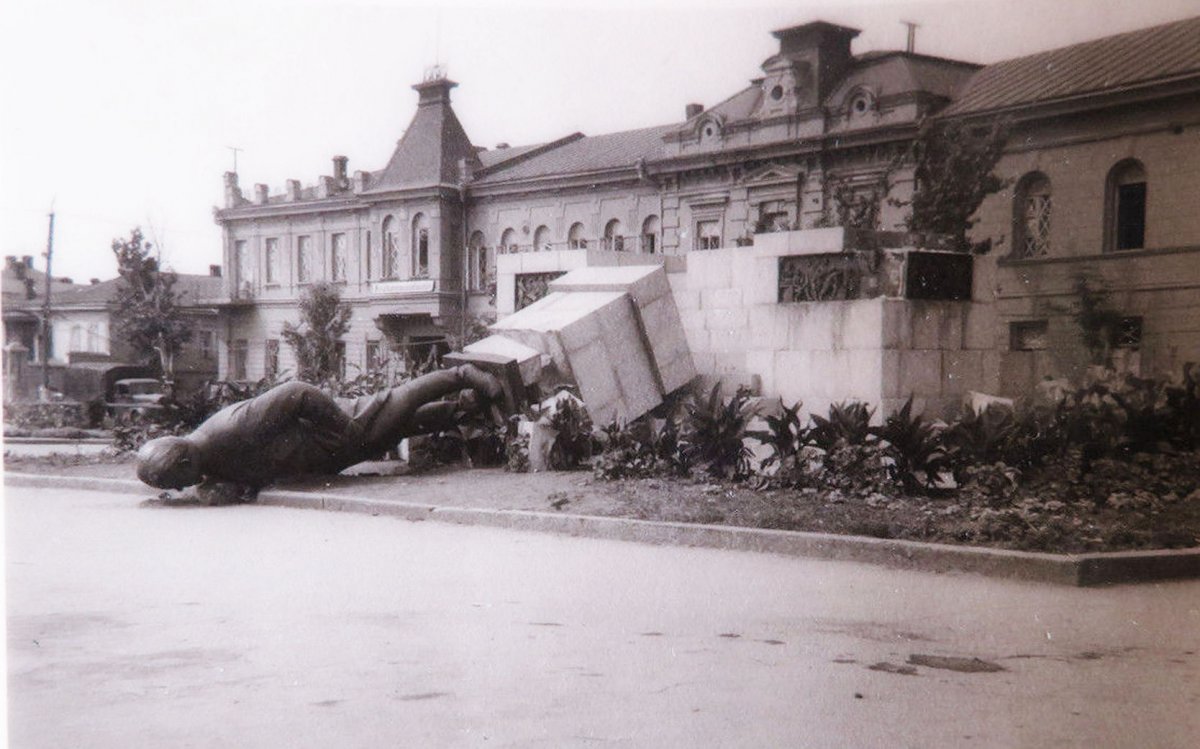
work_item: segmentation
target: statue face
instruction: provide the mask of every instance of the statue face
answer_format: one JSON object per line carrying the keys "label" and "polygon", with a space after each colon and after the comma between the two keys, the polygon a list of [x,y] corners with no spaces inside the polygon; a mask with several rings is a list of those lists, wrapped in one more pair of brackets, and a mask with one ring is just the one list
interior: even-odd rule
{"label": "statue face", "polygon": [[140,480],[152,487],[164,489],[179,489],[199,483],[201,477],[195,448],[186,438],[174,437],[163,437],[147,442],[137,453],[137,473]]}

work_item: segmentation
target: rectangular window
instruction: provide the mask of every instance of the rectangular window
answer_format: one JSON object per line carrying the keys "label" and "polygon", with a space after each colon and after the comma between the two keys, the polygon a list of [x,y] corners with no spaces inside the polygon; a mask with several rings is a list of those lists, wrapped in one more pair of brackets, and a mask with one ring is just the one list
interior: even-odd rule
{"label": "rectangular window", "polygon": [[397,277],[398,267],[398,249],[396,246],[396,237],[394,232],[387,231],[383,235],[382,262],[381,274],[384,279],[391,279]]}
{"label": "rectangular window", "polygon": [[1140,249],[1144,247],[1146,196],[1146,182],[1118,185],[1117,228],[1117,250]]}
{"label": "rectangular window", "polygon": [[278,238],[267,238],[265,241],[265,267],[266,283],[271,284],[276,284],[280,283],[280,270]]}
{"label": "rectangular window", "polygon": [[367,232],[367,243],[365,248],[363,248],[363,268],[365,271],[362,277],[369,281],[375,277],[371,275],[371,232]]}
{"label": "rectangular window", "polygon": [[424,278],[429,276],[428,259],[429,255],[428,250],[429,239],[428,234],[428,229],[420,228],[417,233],[417,243],[416,252],[414,258],[415,263],[414,272],[414,277],[419,278]]}
{"label": "rectangular window", "polygon": [[376,371],[379,367],[379,350],[380,346],[378,341],[368,341],[365,348],[364,365],[364,372],[370,373]]}
{"label": "rectangular window", "polygon": [[231,379],[241,381],[247,379],[248,347],[248,341],[245,339],[236,339],[230,343],[230,369]]}
{"label": "rectangular window", "polygon": [[720,248],[722,243],[720,234],[719,221],[715,220],[698,221],[696,225],[695,245],[696,249],[703,250],[716,249]]}
{"label": "rectangular window", "polygon": [[199,351],[202,358],[211,360],[214,347],[214,333],[210,330],[201,330],[199,333]]}
{"label": "rectangular window", "polygon": [[347,257],[347,251],[346,236],[343,232],[331,235],[331,277],[333,281],[344,281],[347,277],[346,265]]}
{"label": "rectangular window", "polygon": [[312,246],[312,238],[309,236],[298,236],[296,242],[296,279],[297,283],[307,283],[313,281],[314,261]]}
{"label": "rectangular window", "polygon": [[1010,350],[1017,351],[1039,351],[1048,349],[1048,324],[1046,320],[1010,322]]}
{"label": "rectangular window", "polygon": [[236,240],[234,247],[233,267],[235,276],[234,285],[236,290],[241,290],[242,286],[251,280],[250,259],[246,240]]}
{"label": "rectangular window", "polygon": [[1142,342],[1143,328],[1143,317],[1122,317],[1113,332],[1112,345],[1116,348],[1131,349],[1136,350],[1140,348]]}
{"label": "rectangular window", "polygon": [[655,234],[644,234],[642,237],[642,246],[641,248],[643,253],[654,254],[657,250],[657,238]]}
{"label": "rectangular window", "polygon": [[335,370],[340,378],[345,378],[346,374],[346,343],[343,341],[337,341],[335,344]]}
{"label": "rectangular window", "polygon": [[280,343],[278,339],[269,339],[265,342],[264,357],[264,373],[267,378],[272,379],[278,376],[279,372],[279,357]]}

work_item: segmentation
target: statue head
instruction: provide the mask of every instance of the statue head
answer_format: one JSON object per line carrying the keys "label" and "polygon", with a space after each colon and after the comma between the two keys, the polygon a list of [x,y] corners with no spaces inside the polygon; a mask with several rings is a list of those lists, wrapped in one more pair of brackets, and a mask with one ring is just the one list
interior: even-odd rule
{"label": "statue head", "polygon": [[202,477],[196,446],[188,439],[181,437],[162,437],[146,442],[137,453],[137,474],[139,479],[151,486],[164,489],[179,489],[199,483]]}

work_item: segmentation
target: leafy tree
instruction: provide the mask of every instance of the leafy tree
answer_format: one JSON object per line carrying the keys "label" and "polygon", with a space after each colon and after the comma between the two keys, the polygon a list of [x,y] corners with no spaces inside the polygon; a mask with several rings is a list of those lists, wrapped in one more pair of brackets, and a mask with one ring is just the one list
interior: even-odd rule
{"label": "leafy tree", "polygon": [[301,321],[299,325],[285,323],[282,333],[283,338],[295,352],[298,378],[307,382],[318,383],[340,375],[340,362],[339,341],[349,328],[350,307],[342,302],[337,287],[322,282],[314,284],[305,291],[300,300]]}
{"label": "leafy tree", "polygon": [[1009,183],[995,174],[993,170],[1003,152],[1008,137],[1008,124],[1003,121],[996,121],[989,125],[949,120],[927,122],[922,127],[906,156],[914,166],[915,186],[908,223],[908,230],[949,235],[958,249],[982,253],[991,249],[991,238],[972,243],[966,236],[977,221],[973,216],[986,197],[1004,189]]}
{"label": "leafy tree", "polygon": [[172,381],[174,358],[192,335],[192,322],[184,315],[180,305],[181,296],[173,289],[178,277],[172,272],[160,270],[158,259],[151,254],[152,245],[145,241],[140,228],[134,228],[127,240],[115,238],[112,243],[112,251],[116,257],[119,276],[115,300],[116,332],[126,340],[138,356],[148,361],[157,357],[164,380]]}

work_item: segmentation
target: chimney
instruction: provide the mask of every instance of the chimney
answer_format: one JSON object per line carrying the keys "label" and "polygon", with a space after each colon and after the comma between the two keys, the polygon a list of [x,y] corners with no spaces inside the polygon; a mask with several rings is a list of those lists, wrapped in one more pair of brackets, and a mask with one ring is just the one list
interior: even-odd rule
{"label": "chimney", "polygon": [[510,144],[506,142],[500,142],[495,145],[496,150],[502,150],[510,148]]}
{"label": "chimney", "polygon": [[365,171],[359,170],[354,172],[353,187],[354,192],[359,193],[363,192],[369,187],[369,174]]}
{"label": "chimney", "polygon": [[780,43],[779,54],[769,59],[763,66],[763,70],[769,74],[787,67],[793,67],[798,70],[807,67],[814,84],[800,102],[798,106],[808,106],[822,101],[840,80],[847,67],[852,63],[851,41],[861,33],[858,29],[818,21],[771,32]]}
{"label": "chimney", "polygon": [[90,279],[89,280],[89,285],[97,285],[100,283],[100,279],[96,278],[92,278]]}
{"label": "chimney", "polygon": [[348,185],[348,157],[341,155],[337,155],[332,158],[333,164],[333,178],[336,184],[339,189],[345,189]]}
{"label": "chimney", "polygon": [[242,195],[238,183],[238,176],[236,172],[229,171],[224,173],[225,201],[225,207],[228,208],[236,207],[242,200]]}
{"label": "chimney", "polygon": [[293,179],[288,179],[286,182],[286,200],[289,202],[295,202],[300,200],[301,186],[299,180]]}
{"label": "chimney", "polygon": [[335,181],[334,177],[322,176],[318,178],[317,191],[317,197],[320,199],[328,198],[336,192]]}
{"label": "chimney", "polygon": [[222,266],[218,264],[209,264],[209,276],[218,278],[222,276]]}
{"label": "chimney", "polygon": [[254,185],[254,203],[260,205],[266,205],[268,202],[269,190],[268,185],[260,183]]}
{"label": "chimney", "polygon": [[459,180],[461,184],[466,184],[472,181],[473,177],[473,167],[471,162],[467,158],[458,159],[458,164]]}
{"label": "chimney", "polygon": [[26,256],[22,256],[22,261],[24,265],[27,269],[33,269],[33,256],[29,255],[24,255]]}
{"label": "chimney", "polygon": [[685,106],[685,119],[689,120],[701,114],[704,110],[704,106],[699,103],[690,103]]}

